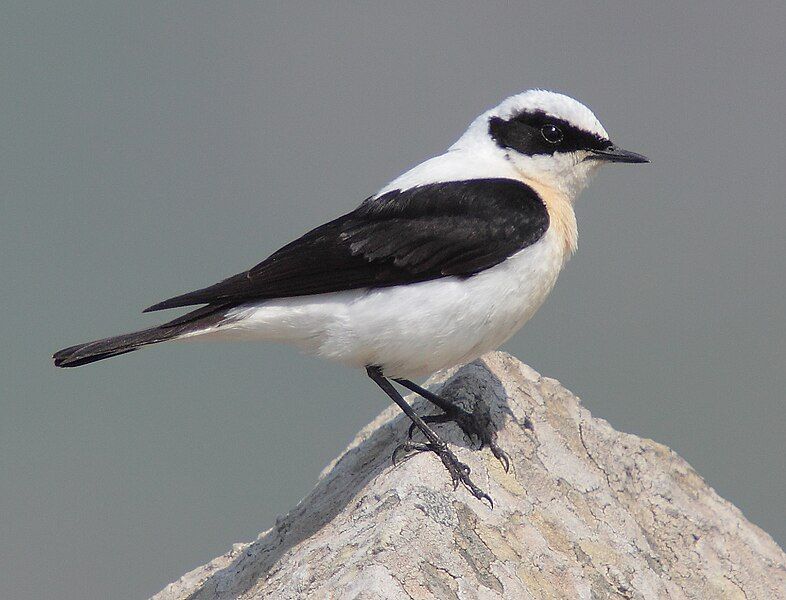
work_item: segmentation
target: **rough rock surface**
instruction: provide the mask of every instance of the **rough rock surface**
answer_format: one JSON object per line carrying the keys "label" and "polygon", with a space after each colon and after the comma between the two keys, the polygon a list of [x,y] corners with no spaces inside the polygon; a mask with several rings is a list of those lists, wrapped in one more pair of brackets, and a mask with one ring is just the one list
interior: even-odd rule
{"label": "rough rock surface", "polygon": [[[571,392],[504,353],[495,353],[462,368],[435,376],[428,385],[446,396],[466,406],[487,405],[501,446],[511,455],[512,471],[507,474],[487,449],[476,451],[452,423],[437,427],[472,470],[474,481],[495,499],[493,510],[461,488],[453,492],[447,473],[434,455],[420,454],[394,468],[389,460],[394,447],[405,438],[408,424],[394,405],[361,431],[344,453],[326,468],[314,490],[285,517],[251,543],[237,544],[229,553],[185,575],[155,596],[155,600],[276,599],[548,599],[557,598],[582,599],[771,599],[786,598],[786,555],[765,532],[747,521],[738,509],[717,495],[684,460],[660,444],[613,430],[606,421],[592,417]],[[420,414],[434,412],[423,401],[414,401]]]}

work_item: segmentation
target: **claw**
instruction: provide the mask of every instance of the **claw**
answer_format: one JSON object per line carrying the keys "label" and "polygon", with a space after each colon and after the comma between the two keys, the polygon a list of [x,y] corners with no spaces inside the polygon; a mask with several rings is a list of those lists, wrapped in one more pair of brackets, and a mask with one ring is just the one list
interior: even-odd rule
{"label": "claw", "polygon": [[493,509],[493,501],[490,496],[477,487],[470,478],[471,468],[464,463],[460,462],[450,449],[446,445],[427,443],[415,443],[408,441],[397,446],[394,450],[392,456],[392,463],[396,466],[421,452],[429,451],[435,453],[440,459],[450,475],[453,488],[455,491],[461,483],[474,497],[482,501],[486,500]]}
{"label": "claw", "polygon": [[[399,463],[407,460],[413,456],[421,452],[432,450],[430,444],[419,444],[408,442],[400,444],[394,449],[391,458],[392,462],[394,466],[398,466]],[[403,452],[404,454],[403,460],[398,459]]]}
{"label": "claw", "polygon": [[[501,463],[506,473],[510,472],[510,456],[496,444],[493,433],[477,422],[476,415],[468,412],[456,406],[452,412],[426,416],[422,419],[428,423],[436,423],[455,422],[472,443],[476,438],[478,442],[477,450],[481,450],[488,446],[497,460]],[[408,429],[408,438],[411,439],[417,428],[413,423]],[[525,428],[532,429],[532,423],[527,416],[525,422]]]}
{"label": "claw", "polygon": [[402,450],[404,444],[399,444],[394,450],[391,456],[391,460],[394,467],[398,466],[399,462],[399,454]]}
{"label": "claw", "polygon": [[398,458],[400,450],[401,450],[401,445],[398,445],[394,450],[391,456],[391,460],[394,467],[398,466],[399,462]]}
{"label": "claw", "polygon": [[493,443],[489,445],[492,453],[502,465],[505,472],[508,473],[510,469],[510,458],[508,454],[498,446]]}

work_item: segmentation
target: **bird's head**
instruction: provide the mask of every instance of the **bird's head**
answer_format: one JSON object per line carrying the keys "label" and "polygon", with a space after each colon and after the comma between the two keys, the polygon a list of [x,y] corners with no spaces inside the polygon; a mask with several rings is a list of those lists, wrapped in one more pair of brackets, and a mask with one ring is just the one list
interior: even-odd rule
{"label": "bird's head", "polygon": [[477,145],[500,155],[523,177],[557,188],[573,199],[583,190],[598,167],[609,162],[628,163],[640,163],[649,162],[647,158],[639,154],[624,150],[613,143],[604,128],[589,108],[568,96],[550,91],[531,90],[509,97],[497,106],[478,117],[456,146],[466,148],[468,144]]}

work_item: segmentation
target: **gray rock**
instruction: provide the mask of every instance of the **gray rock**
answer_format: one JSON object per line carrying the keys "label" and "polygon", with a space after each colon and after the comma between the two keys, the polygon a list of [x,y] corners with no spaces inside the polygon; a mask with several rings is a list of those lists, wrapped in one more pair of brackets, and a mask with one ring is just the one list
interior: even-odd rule
{"label": "gray rock", "polygon": [[[475,482],[495,499],[493,511],[461,488],[454,492],[446,471],[434,455],[420,454],[393,468],[389,459],[395,446],[405,439],[408,423],[393,405],[359,433],[344,453],[326,468],[313,491],[282,519],[251,543],[236,544],[228,554],[192,571],[154,596],[154,600],[279,599],[604,599],[786,599],[786,555],[765,532],[747,521],[738,509],[717,495],[683,459],[659,443],[615,431],[606,421],[592,417],[571,392],[504,353],[493,353],[474,363],[433,377],[428,386],[472,409],[478,399],[487,405],[501,445],[510,454],[513,469],[507,474],[488,450],[476,451],[452,423],[437,427],[471,468]],[[420,414],[434,412],[420,400],[414,403]]]}

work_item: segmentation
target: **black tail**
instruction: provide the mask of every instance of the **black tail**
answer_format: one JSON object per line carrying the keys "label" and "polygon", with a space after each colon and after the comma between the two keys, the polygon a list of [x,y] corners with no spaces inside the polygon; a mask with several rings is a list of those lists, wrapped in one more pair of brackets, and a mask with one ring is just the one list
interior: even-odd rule
{"label": "black tail", "polygon": [[60,367],[75,367],[134,351],[143,346],[169,340],[178,335],[177,328],[166,328],[161,326],[144,330],[99,340],[63,349],[54,354],[54,365]]}
{"label": "black tail", "polygon": [[223,312],[220,306],[207,306],[191,312],[163,325],[139,331],[94,341],[66,348],[55,353],[53,357],[55,366],[60,367],[76,367],[131,352],[143,346],[174,339],[184,334],[219,324],[223,319]]}

